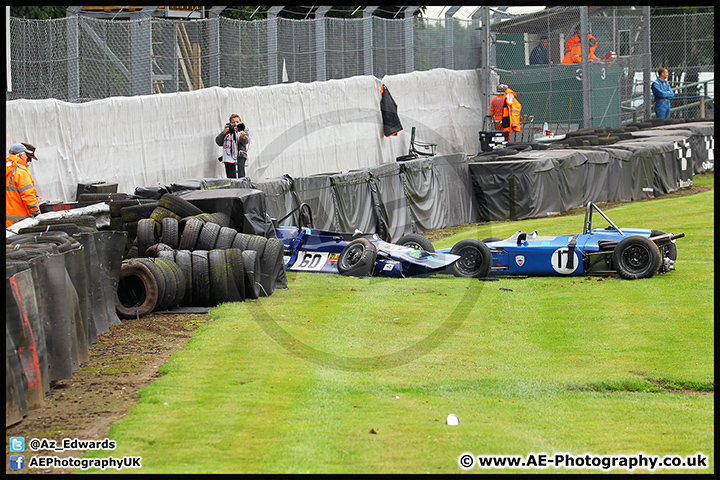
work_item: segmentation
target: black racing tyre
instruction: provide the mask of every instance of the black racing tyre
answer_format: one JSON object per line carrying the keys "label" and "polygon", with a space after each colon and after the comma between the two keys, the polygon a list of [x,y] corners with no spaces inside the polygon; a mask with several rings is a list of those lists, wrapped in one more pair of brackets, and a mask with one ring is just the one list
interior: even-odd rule
{"label": "black racing tyre", "polygon": [[168,277],[164,270],[159,267],[153,259],[141,257],[131,261],[145,265],[154,275],[158,285],[158,298],[155,310],[163,310],[169,306],[176,294],[175,289],[174,279],[168,279]]}
{"label": "black racing tyre", "polygon": [[210,250],[214,249],[215,244],[217,240],[221,227],[217,224],[210,222],[206,222],[203,226],[197,242],[196,248],[200,250]]}
{"label": "black racing tyre", "polygon": [[177,250],[175,253],[175,261],[184,277],[185,291],[179,306],[189,306],[193,305],[192,292],[193,285],[192,280],[192,265],[191,252],[187,250]]}
{"label": "black racing tyre", "polygon": [[257,299],[260,294],[260,260],[256,252],[251,250],[241,252],[241,256],[243,262],[245,299]]}
{"label": "black racing tyre", "polygon": [[153,211],[157,206],[157,200],[152,202],[146,203],[124,207],[121,210],[121,216],[125,222],[131,222],[138,221],[143,218],[149,218]]}
{"label": "black racing tyre", "polygon": [[176,249],[179,247],[179,222],[177,218],[168,217],[161,220],[161,226],[160,241],[170,246],[171,248]]}
{"label": "black racing tyre", "polygon": [[111,215],[110,219],[108,229],[114,231],[119,231],[123,230],[123,224],[125,223],[122,218],[123,217],[112,217]]}
{"label": "black racing tyre", "polygon": [[6,260],[6,279],[22,271],[27,270],[31,268],[28,261],[20,260]]}
{"label": "black racing tyre", "polygon": [[210,214],[210,221],[217,224],[221,226],[229,227],[231,222],[229,215],[219,212],[215,212]]}
{"label": "black racing tyre", "polygon": [[651,277],[656,273],[660,266],[662,260],[660,251],[655,243],[648,238],[640,235],[632,235],[622,239],[614,249],[612,258],[614,266],[620,277],[624,279],[631,280]]}
{"label": "black racing tyre", "polygon": [[215,244],[214,248],[223,250],[231,248],[232,244],[237,232],[234,228],[228,227],[221,227],[218,235]]}
{"label": "black racing tyre", "polygon": [[166,249],[162,248],[164,249],[159,249],[157,252],[157,258],[164,258],[169,260],[173,262],[175,261],[175,252],[177,252],[173,249]]}
{"label": "black racing tyre", "polygon": [[112,217],[121,217],[121,209],[128,206],[141,205],[141,204],[155,202],[155,200],[147,199],[111,199],[109,203],[110,215]]}
{"label": "black racing tyre", "polygon": [[113,200],[122,200],[128,198],[128,194],[123,192],[110,192],[106,193],[82,193],[77,196],[77,202],[97,202]]}
{"label": "black racing tyre", "polygon": [[152,218],[160,224],[164,218],[174,218],[180,221],[181,217],[170,210],[160,206],[158,206],[151,212],[150,218]]}
{"label": "black racing tyre", "polygon": [[157,235],[158,223],[153,219],[149,218],[145,218],[138,221],[137,227],[138,249],[140,256],[146,256],[146,250],[152,245],[157,243]]}
{"label": "black racing tyre", "polygon": [[154,258],[161,257],[160,253],[170,253],[169,258],[173,258],[172,251],[173,253],[174,249],[168,245],[163,243],[158,243],[149,246],[146,250],[144,256],[150,258]]}
{"label": "black racing tyre", "polygon": [[195,217],[190,217],[185,223],[179,244],[179,250],[195,250],[198,239],[204,224],[203,221]]}
{"label": "black racing tyre", "polygon": [[214,218],[210,213],[204,213],[204,212],[193,216],[203,221],[204,223],[208,222],[212,222]]}
{"label": "black racing tyre", "polygon": [[228,271],[228,301],[243,301],[245,298],[245,294],[244,277],[245,279],[244,267],[242,255],[242,251],[238,249],[233,248],[224,250]]}
{"label": "black racing tyre", "polygon": [[134,259],[139,257],[138,249],[137,245],[134,245],[129,248],[127,252],[124,256],[123,258],[126,259]]}
{"label": "black racing tyre", "polygon": [[10,238],[11,242],[8,244],[12,247],[24,244],[52,244],[57,245],[58,253],[62,253],[82,246],[79,242],[65,232],[63,231],[44,231],[46,232],[19,234]]}
{"label": "black racing tyre", "polygon": [[372,275],[377,257],[377,249],[370,241],[364,238],[358,238],[349,243],[343,250],[338,258],[337,267],[340,274],[347,276],[355,276],[362,277]]}
{"label": "black racing tyre", "polygon": [[[170,304],[167,308],[173,308],[178,306],[181,302],[184,296],[186,290],[185,277],[179,266],[176,264],[172,257],[159,257],[154,261],[163,268],[167,277],[172,277],[175,285],[175,296]],[[167,251],[162,253],[168,253]]]}
{"label": "black racing tyre", "polygon": [[451,270],[455,276],[462,277],[482,278],[487,276],[490,271],[492,260],[492,254],[488,246],[484,243],[476,239],[464,239],[455,244],[452,248],[450,253],[462,257],[451,264]]}
{"label": "black racing tyre", "polygon": [[431,241],[422,235],[413,233],[402,236],[395,244],[404,246],[408,246],[412,248],[426,251],[431,253],[435,251],[434,247]]}
{"label": "black racing tyre", "polygon": [[482,243],[491,243],[497,241],[502,241],[503,239],[499,237],[498,237],[490,236],[492,237],[488,237],[482,240]]}
{"label": "black racing tyre", "polygon": [[137,236],[137,221],[133,222],[124,222],[122,228],[122,230],[126,231],[131,236]]}
{"label": "black racing tyre", "polygon": [[72,223],[58,223],[60,224],[46,225],[38,225],[30,227],[25,227],[18,230],[18,233],[30,233],[50,231],[62,231],[71,235],[80,232],[81,227],[76,224]]}
{"label": "black racing tyre", "polygon": [[96,227],[96,217],[91,215],[81,215],[77,216],[73,216],[60,218],[41,220],[40,219],[38,224],[43,226],[47,225],[66,224],[71,223],[80,226]]}
{"label": "black racing tyre", "polygon": [[181,218],[196,215],[203,213],[202,210],[187,200],[177,195],[166,193],[158,201],[158,205],[172,211]]}
{"label": "black racing tyre", "polygon": [[210,289],[209,266],[209,260],[208,251],[204,250],[196,250],[191,253],[192,265],[192,292],[193,306],[210,306]]}
{"label": "black racing tyre", "polygon": [[270,296],[274,291],[277,278],[280,270],[283,266],[284,245],[282,241],[276,238],[272,238],[267,240],[265,248],[260,261],[260,266],[261,270],[260,281],[262,287],[261,296]]}
{"label": "black racing tyre", "polygon": [[[666,257],[673,261],[677,261],[677,248],[675,243],[669,243],[658,247],[663,258]],[[666,234],[663,231],[652,230],[650,236],[653,237]]]}
{"label": "black racing tyre", "polygon": [[214,249],[209,251],[208,256],[210,280],[210,305],[214,306],[227,301],[229,296],[228,289],[228,274],[226,258],[224,250]]}
{"label": "black racing tyre", "polygon": [[251,250],[256,252],[259,258],[262,258],[265,248],[267,244],[267,238],[257,235],[251,235],[245,248],[245,250]]}
{"label": "black racing tyre", "polygon": [[158,299],[158,288],[157,281],[155,277],[148,267],[140,263],[123,261],[121,266],[116,294],[116,310],[119,317],[124,319],[137,318],[149,314],[155,309]]}
{"label": "black racing tyre", "polygon": [[250,235],[244,233],[238,232],[235,237],[232,243],[231,248],[236,248],[242,251],[246,250],[248,243],[250,239]]}

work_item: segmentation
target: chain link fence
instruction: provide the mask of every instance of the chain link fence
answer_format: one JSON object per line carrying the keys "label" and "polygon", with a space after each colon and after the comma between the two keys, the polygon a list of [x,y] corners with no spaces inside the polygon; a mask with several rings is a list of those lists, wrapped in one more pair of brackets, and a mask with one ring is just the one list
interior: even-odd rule
{"label": "chain link fence", "polygon": [[[506,15],[501,8],[480,7],[472,19],[412,17],[391,19],[370,16],[357,19],[323,18],[296,20],[278,17],[255,21],[234,20],[223,17],[195,20],[180,20],[146,17],[134,20],[103,20],[79,15],[50,20],[10,19],[12,90],[6,93],[6,100],[54,98],[71,102],[82,102],[109,97],[190,91],[212,86],[241,87],[270,85],[282,82],[310,82],[364,75],[382,76],[435,68],[492,70],[517,92],[523,107],[524,131],[529,139],[547,122],[554,133],[594,126],[616,126],[652,116],[652,99],[648,87],[660,65],[668,68],[675,93],[672,115],[686,118],[713,117],[714,108],[714,13],[645,16],[650,7],[555,7],[522,17]],[[566,43],[578,27],[598,41],[593,53],[603,61],[565,65]],[[543,40],[548,42],[545,56],[532,53]],[[485,108],[494,92],[485,92]],[[481,29],[483,17],[491,29]]]}

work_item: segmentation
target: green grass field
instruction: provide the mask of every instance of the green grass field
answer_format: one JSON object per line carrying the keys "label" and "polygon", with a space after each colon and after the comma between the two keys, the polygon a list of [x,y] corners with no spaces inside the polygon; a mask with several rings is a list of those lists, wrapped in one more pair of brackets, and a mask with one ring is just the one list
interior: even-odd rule
{"label": "green grass field", "polygon": [[[113,452],[93,452],[94,457],[142,456],[143,473],[461,473],[460,454],[487,455],[569,454],[690,456],[700,452],[709,457],[706,469],[677,468],[657,470],[664,473],[714,473],[714,191],[690,196],[665,198],[622,205],[606,212],[618,226],[649,228],[687,235],[678,241],[677,271],[644,280],[627,281],[614,277],[551,277],[482,281],[442,276],[402,279],[361,279],[319,274],[288,274],[290,288],[258,300],[218,306],[210,312],[212,319],[161,370],[162,376],[145,390],[129,415],[110,430],[119,447]],[[580,232],[583,214],[512,222],[495,222],[471,228],[435,242],[436,248],[449,247],[462,238],[505,237],[520,229],[545,235]],[[497,472],[559,472],[599,473],[600,469],[569,470],[552,468],[504,469]],[[696,176],[695,185],[714,186],[714,175]],[[449,413],[459,416],[459,426],[445,424]],[[475,466],[468,472],[488,472]]]}

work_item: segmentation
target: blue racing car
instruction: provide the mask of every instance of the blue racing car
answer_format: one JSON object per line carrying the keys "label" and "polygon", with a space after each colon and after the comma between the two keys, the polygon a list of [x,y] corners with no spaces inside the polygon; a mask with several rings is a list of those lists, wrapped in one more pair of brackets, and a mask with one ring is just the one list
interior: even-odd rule
{"label": "blue racing car", "polygon": [[[651,278],[656,272],[665,273],[675,269],[677,254],[675,240],[684,237],[684,233],[674,234],[648,229],[629,228],[619,229],[595,203],[590,202],[587,206],[582,233],[556,236],[541,236],[534,232],[529,233],[518,231],[506,239],[491,237],[480,242],[470,239],[462,241],[455,245],[451,251],[461,256],[455,269],[463,271],[469,276],[483,277],[491,275],[549,276],[618,274],[623,279]],[[604,228],[592,228],[593,212],[600,214],[609,224]]]}
{"label": "blue racing car", "polygon": [[[452,248],[436,250],[428,239],[418,234],[407,234],[394,243],[384,242],[375,234],[329,232],[308,227],[276,227],[277,237],[284,242],[286,270],[332,273],[354,276],[384,276],[393,277],[424,276],[432,274],[451,274],[462,277],[482,278],[497,275],[541,276],[598,275],[615,273],[625,279],[650,278],[657,272],[664,273],[674,270],[677,253],[675,240],[685,236],[648,229],[619,228],[592,202],[587,205],[583,233],[554,236],[540,236],[535,232],[529,233],[518,231],[508,238],[464,239],[455,244]],[[592,228],[593,212],[599,213],[609,224],[605,229]]]}

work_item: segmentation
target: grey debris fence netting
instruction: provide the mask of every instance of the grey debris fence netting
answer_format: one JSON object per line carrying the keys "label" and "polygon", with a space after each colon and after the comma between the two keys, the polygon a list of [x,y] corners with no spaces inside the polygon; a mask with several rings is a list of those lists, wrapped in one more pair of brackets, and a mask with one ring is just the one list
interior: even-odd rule
{"label": "grey debris fence netting", "polygon": [[[188,20],[146,17],[132,20],[109,20],[78,16],[47,20],[10,19],[10,50],[12,90],[6,93],[6,100],[54,98],[74,103],[116,96],[127,96],[190,91],[212,86],[239,87],[271,85],[283,82],[310,82],[364,75],[382,76],[436,68],[463,69],[490,69],[501,75],[501,82],[513,86],[523,104],[524,132],[528,137],[549,123],[553,133],[601,125],[614,126],[652,117],[651,96],[647,89],[659,66],[667,66],[676,97],[672,102],[673,116],[688,118],[712,117],[714,93],[714,13],[685,13],[680,9],[665,8],[645,19],[646,6],[580,7],[552,7],[526,16],[508,15],[502,7],[479,7],[470,19],[451,18],[433,19],[416,16],[388,19],[373,16],[349,19],[325,17],[298,20],[279,17],[253,21],[234,20],[223,17]],[[567,42],[579,25],[597,40],[595,55],[606,62],[588,65],[589,82],[582,82],[583,67],[562,65]],[[532,54],[545,36],[548,42],[546,56]],[[481,20],[486,13],[490,27],[486,40]],[[619,98],[619,107],[606,98]]]}

